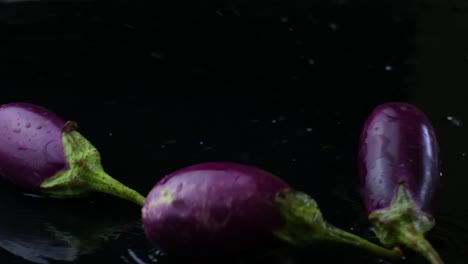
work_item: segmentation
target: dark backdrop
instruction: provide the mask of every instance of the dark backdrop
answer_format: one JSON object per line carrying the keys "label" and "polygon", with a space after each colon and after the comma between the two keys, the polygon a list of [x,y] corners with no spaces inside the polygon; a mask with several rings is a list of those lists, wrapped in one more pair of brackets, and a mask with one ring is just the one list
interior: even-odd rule
{"label": "dark backdrop", "polygon": [[[442,189],[438,197],[437,226],[428,236],[449,263],[462,263],[467,258],[468,234],[467,228],[468,206],[463,197],[467,182],[467,129],[464,122],[468,117],[464,88],[468,83],[468,6],[462,1],[355,1],[345,0],[323,1],[207,1],[186,3],[182,1],[0,1],[0,102],[25,101],[42,105],[79,124],[79,129],[101,152],[104,166],[111,175],[145,194],[164,175],[178,168],[202,161],[227,160],[260,166],[275,173],[296,187],[313,195],[319,203],[326,218],[336,225],[373,239],[359,198],[356,159],[359,133],[365,119],[374,106],[387,101],[406,101],[421,107],[433,122],[441,147],[443,171]],[[155,254],[137,227],[133,232],[115,231],[121,237],[105,242],[74,259],[78,264],[93,260],[106,260],[116,263],[151,261]],[[125,202],[96,194],[84,200],[52,203],[22,200],[27,208],[40,206],[49,212],[76,213],[72,218],[87,216],[86,224],[93,226],[92,213],[108,209],[115,217],[138,221],[139,211]],[[352,258],[363,263],[379,263],[377,259],[344,248],[340,255],[333,246],[292,254],[293,261],[310,262],[315,253],[332,261],[348,261]],[[0,255],[12,263],[24,263],[20,253],[6,249]],[[67,231],[73,235],[81,224],[67,219]],[[408,263],[425,263],[416,256],[409,256]],[[52,220],[61,223],[61,217],[52,213]],[[28,215],[38,212],[25,208]],[[117,225],[112,218],[106,225]]]}

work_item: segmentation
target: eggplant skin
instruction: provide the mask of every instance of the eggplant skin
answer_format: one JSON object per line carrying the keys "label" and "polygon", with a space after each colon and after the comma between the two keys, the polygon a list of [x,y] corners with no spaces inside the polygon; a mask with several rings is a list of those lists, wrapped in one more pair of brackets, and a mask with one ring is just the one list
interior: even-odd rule
{"label": "eggplant skin", "polygon": [[65,121],[50,111],[40,106],[27,103],[18,102],[0,105],[0,175],[5,179],[25,188],[32,190],[37,190],[43,181],[55,175],[59,172],[68,168],[68,164],[65,155],[62,140],[62,131],[66,123]]}
{"label": "eggplant skin", "polygon": [[145,233],[152,243],[167,253],[181,255],[199,255],[206,256],[230,253],[248,252],[269,247],[276,243],[272,231],[284,226],[284,220],[274,202],[274,197],[281,191],[288,188],[287,184],[277,177],[265,171],[255,167],[231,162],[207,162],[186,167],[168,175],[155,185],[148,195],[142,210],[142,220]]}
{"label": "eggplant skin", "polygon": [[382,209],[387,209],[391,204],[398,191],[400,185],[404,184],[415,205],[425,213],[432,214],[435,194],[440,176],[439,165],[439,147],[434,130],[427,116],[415,106],[407,103],[399,102],[389,102],[378,106],[373,110],[366,121],[360,138],[359,159],[359,170],[361,178],[361,190],[363,194],[365,205],[369,213]]}

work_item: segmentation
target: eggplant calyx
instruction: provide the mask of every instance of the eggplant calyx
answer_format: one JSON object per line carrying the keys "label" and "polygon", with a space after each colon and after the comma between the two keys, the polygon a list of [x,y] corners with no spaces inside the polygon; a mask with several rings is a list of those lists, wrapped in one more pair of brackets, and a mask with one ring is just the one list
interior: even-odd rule
{"label": "eggplant calyx", "polygon": [[392,202],[389,208],[377,210],[373,212],[369,215],[369,220],[373,223],[375,233],[382,244],[387,247],[394,247],[403,245],[419,253],[427,259],[433,264],[442,264],[443,262],[436,250],[432,246],[425,238],[424,234],[431,230],[435,224],[434,218],[421,210],[416,206],[404,184],[400,184],[397,195]]}
{"label": "eggplant calyx", "polygon": [[43,182],[40,186],[41,191],[52,197],[59,198],[69,198],[83,196],[93,191],[105,193],[131,201],[143,207],[145,198],[142,195],[113,178],[105,172],[102,166],[99,152],[90,142],[77,131],[72,130],[62,132],[62,140],[64,149],[65,157],[68,163],[68,168],[60,172]]}

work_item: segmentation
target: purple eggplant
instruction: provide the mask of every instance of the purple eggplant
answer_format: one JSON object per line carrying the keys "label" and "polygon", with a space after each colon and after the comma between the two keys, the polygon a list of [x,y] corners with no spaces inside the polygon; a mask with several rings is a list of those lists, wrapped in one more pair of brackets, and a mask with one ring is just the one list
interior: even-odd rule
{"label": "purple eggplant", "polygon": [[332,226],[325,221],[314,199],[304,193],[292,189],[281,179],[268,172],[256,167],[230,162],[207,162],[190,166],[176,171],[166,176],[156,184],[147,197],[142,210],[142,220],[145,234],[151,243],[168,254],[183,255],[200,255],[205,256],[223,254],[254,252],[285,243],[300,247],[308,246],[316,242],[331,242],[348,244],[385,257],[399,257],[401,253],[381,247],[365,239]]}
{"label": "purple eggplant", "polygon": [[142,207],[145,198],[140,194],[124,185],[107,174],[102,167],[99,151],[84,137],[76,129],[76,123],[64,120],[52,112],[41,106],[27,103],[10,103],[0,106],[0,175],[5,179],[27,190],[42,193],[52,197],[61,198],[78,197],[93,191],[101,192],[132,201]]}
{"label": "purple eggplant", "polygon": [[439,164],[439,149],[435,133],[428,118],[419,108],[407,103],[391,102],[377,106],[371,113],[364,125],[360,140],[359,159],[359,168],[361,180],[361,189],[370,220],[373,224],[376,235],[384,246],[391,247],[405,246],[421,254],[433,264],[439,264],[443,263],[438,253],[424,237],[425,233],[432,229],[435,223],[433,214],[434,199],[440,177]]}

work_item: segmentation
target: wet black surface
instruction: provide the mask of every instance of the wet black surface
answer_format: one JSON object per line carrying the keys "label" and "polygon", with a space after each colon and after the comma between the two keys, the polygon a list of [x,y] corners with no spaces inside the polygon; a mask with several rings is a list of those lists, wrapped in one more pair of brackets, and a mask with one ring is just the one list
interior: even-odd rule
{"label": "wet black surface", "polygon": [[[432,121],[440,142],[443,169],[442,186],[436,210],[436,228],[427,235],[447,263],[465,263],[468,258],[468,205],[463,199],[468,183],[467,99],[463,90],[468,84],[468,6],[461,1],[288,1],[283,3],[267,1],[207,1],[203,2],[111,1],[0,1],[0,103],[26,101],[42,105],[79,124],[80,130],[101,152],[103,165],[108,173],[144,194],[164,175],[178,168],[202,161],[227,160],[260,166],[287,180],[290,184],[314,196],[329,222],[373,240],[358,193],[357,146],[361,126],[372,108],[386,101],[400,100],[412,103],[423,109]],[[28,263],[54,256],[48,263],[106,261],[113,263],[183,263],[189,261],[159,256],[145,238],[139,227],[139,210],[131,204],[98,194],[79,200],[55,201],[22,195],[14,186],[1,184],[0,263]],[[239,261],[228,258],[212,262],[241,263],[312,263],[342,262],[373,263],[426,263],[420,257],[409,254],[406,261],[388,262],[350,249],[332,246],[320,246],[302,251],[291,251],[280,256],[249,257]]]}

